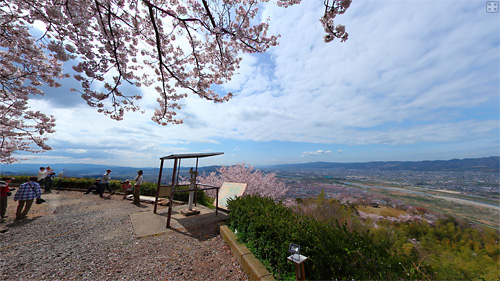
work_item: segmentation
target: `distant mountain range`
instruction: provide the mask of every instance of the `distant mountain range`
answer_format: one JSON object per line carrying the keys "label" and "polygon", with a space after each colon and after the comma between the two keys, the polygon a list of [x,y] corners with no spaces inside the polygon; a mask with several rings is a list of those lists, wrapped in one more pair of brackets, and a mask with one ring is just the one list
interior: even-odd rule
{"label": "distant mountain range", "polygon": [[[256,167],[262,170],[271,171],[288,170],[329,169],[347,169],[370,170],[400,170],[423,171],[467,171],[500,172],[500,156],[492,156],[481,158],[444,160],[430,161],[381,161],[375,162],[353,163],[317,162],[297,164],[287,164]],[[51,166],[57,174],[63,170],[66,177],[88,177],[95,178],[100,177],[105,173],[106,169],[112,169],[111,175],[113,179],[131,179],[135,177],[139,168],[134,167],[114,166],[87,164],[52,164]],[[0,174],[5,175],[36,175],[40,167],[45,165],[37,164],[2,164],[0,167]],[[156,181],[159,173],[159,168],[141,168],[144,172],[144,176],[147,181]],[[219,166],[206,166],[197,168],[200,173],[209,173],[216,170]],[[163,168],[162,182],[171,179],[172,168]],[[187,171],[189,167],[182,167],[181,174],[187,175]]]}
{"label": "distant mountain range", "polygon": [[[144,173],[144,177],[146,181],[154,182],[157,181],[159,173],[159,168],[143,168],[119,166],[100,165],[90,164],[51,164],[50,166],[56,173],[56,177],[64,168],[64,177],[77,177],[98,178],[103,176],[107,169],[112,169],[111,178],[117,180],[134,179],[137,175],[137,170],[141,169]],[[48,165],[36,164],[0,164],[0,175],[37,175],[39,168],[43,166],[45,167]],[[171,179],[173,168],[163,168],[162,182],[169,182]],[[209,173],[216,170],[217,166],[207,166],[205,167],[199,167],[198,170],[201,173]],[[187,178],[190,167],[181,167],[181,172],[180,174]]]}
{"label": "distant mountain range", "polygon": [[500,172],[500,156],[492,156],[491,157],[464,159],[441,160],[431,161],[384,161],[357,163],[345,163],[323,162],[317,162],[297,164],[288,164],[268,166],[265,168],[272,170],[286,170],[309,169],[347,169],[370,170],[399,170],[422,171],[471,171],[494,172]]}
{"label": "distant mountain range", "polygon": [[64,174],[69,177],[74,176],[82,177],[93,176],[97,175],[101,176],[105,173],[107,169],[113,170],[113,173],[119,174],[128,173],[132,175],[136,175],[137,168],[130,167],[116,166],[99,165],[91,164],[53,164],[49,165],[37,164],[4,164],[0,166],[0,170],[3,174],[26,175],[36,175],[38,172],[40,167],[44,167],[49,166],[58,174],[64,169]]}

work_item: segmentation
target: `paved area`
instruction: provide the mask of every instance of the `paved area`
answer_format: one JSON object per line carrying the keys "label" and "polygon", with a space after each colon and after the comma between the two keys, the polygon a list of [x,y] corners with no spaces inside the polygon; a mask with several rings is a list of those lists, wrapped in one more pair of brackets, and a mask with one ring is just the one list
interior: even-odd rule
{"label": "paved area", "polygon": [[130,214],[131,219],[135,234],[137,238],[164,233],[173,230],[183,231],[187,228],[198,225],[202,225],[225,220],[228,215],[219,210],[217,217],[213,208],[213,210],[201,205],[195,207],[196,210],[200,211],[199,215],[186,216],[181,213],[181,211],[186,209],[188,205],[181,205],[173,208],[171,219],[171,229],[166,228],[168,209],[164,209],[155,214],[149,210],[141,212]]}

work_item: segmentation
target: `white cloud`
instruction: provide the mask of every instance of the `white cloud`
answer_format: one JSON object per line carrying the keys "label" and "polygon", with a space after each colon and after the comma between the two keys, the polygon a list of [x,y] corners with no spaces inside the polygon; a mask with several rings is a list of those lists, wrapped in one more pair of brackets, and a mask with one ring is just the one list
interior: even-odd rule
{"label": "white cloud", "polygon": [[307,151],[302,153],[301,157],[317,156],[322,155],[327,155],[331,153],[331,151],[328,151],[319,150],[315,151]]}
{"label": "white cloud", "polygon": [[[186,110],[195,113],[209,129],[201,129],[205,137],[225,137],[243,140],[270,141],[270,140],[368,144],[373,143],[407,143],[397,136],[414,131],[432,121],[436,132],[429,135],[416,135],[414,141],[435,137],[441,127],[457,126],[457,131],[466,129],[471,122],[482,128],[485,121],[471,119],[468,123],[463,122],[469,108],[488,105],[497,100],[498,84],[492,83],[489,69],[498,62],[498,54],[485,58],[483,51],[498,50],[498,43],[476,44],[496,34],[497,27],[487,26],[491,20],[484,19],[485,15],[475,15],[484,8],[472,3],[447,4],[422,1],[417,5],[413,2],[355,2],[347,14],[338,17],[337,22],[346,24],[351,36],[347,42],[322,43],[322,31],[317,19],[323,10],[320,2],[308,1],[284,12],[278,8],[270,8],[266,11],[274,20],[271,25],[282,34],[280,46],[271,49],[264,59],[272,61],[272,76],[268,75],[270,68],[263,68],[259,60],[251,59],[243,61],[242,74],[234,78],[230,88],[240,90],[240,94],[227,104],[209,105],[190,101]],[[401,134],[385,133],[389,125]],[[453,137],[440,136],[436,139],[448,139]],[[469,39],[463,40],[464,31]],[[460,5],[470,7],[464,10]]]}
{"label": "white cloud", "polygon": [[86,149],[66,149],[65,152],[68,153],[73,154],[71,153],[77,154],[81,154],[86,153],[89,151]]}

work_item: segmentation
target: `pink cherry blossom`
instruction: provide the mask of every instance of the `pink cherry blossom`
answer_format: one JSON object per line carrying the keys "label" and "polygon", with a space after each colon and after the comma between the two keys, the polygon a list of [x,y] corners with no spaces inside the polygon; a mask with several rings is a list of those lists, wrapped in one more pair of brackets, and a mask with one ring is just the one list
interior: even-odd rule
{"label": "pink cherry blossom", "polygon": [[[248,166],[244,163],[231,166],[223,166],[217,169],[217,173],[213,172],[207,175],[204,174],[197,177],[198,181],[202,184],[217,186],[221,186],[225,182],[247,183],[247,186],[244,194],[258,194],[262,196],[268,196],[277,199],[282,199],[288,189],[283,182],[276,178],[276,173],[265,173],[249,165]],[[211,196],[215,196],[215,194],[208,194]]]}

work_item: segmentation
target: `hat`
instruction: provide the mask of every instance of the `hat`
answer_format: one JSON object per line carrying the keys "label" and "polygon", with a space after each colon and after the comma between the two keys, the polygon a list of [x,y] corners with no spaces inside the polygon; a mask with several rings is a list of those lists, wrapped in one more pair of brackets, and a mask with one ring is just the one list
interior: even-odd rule
{"label": "hat", "polygon": [[15,180],[15,178],[9,177],[4,177],[0,180],[4,181],[7,180]]}
{"label": "hat", "polygon": [[143,174],[143,171],[142,170],[138,170],[137,173],[142,174]]}

